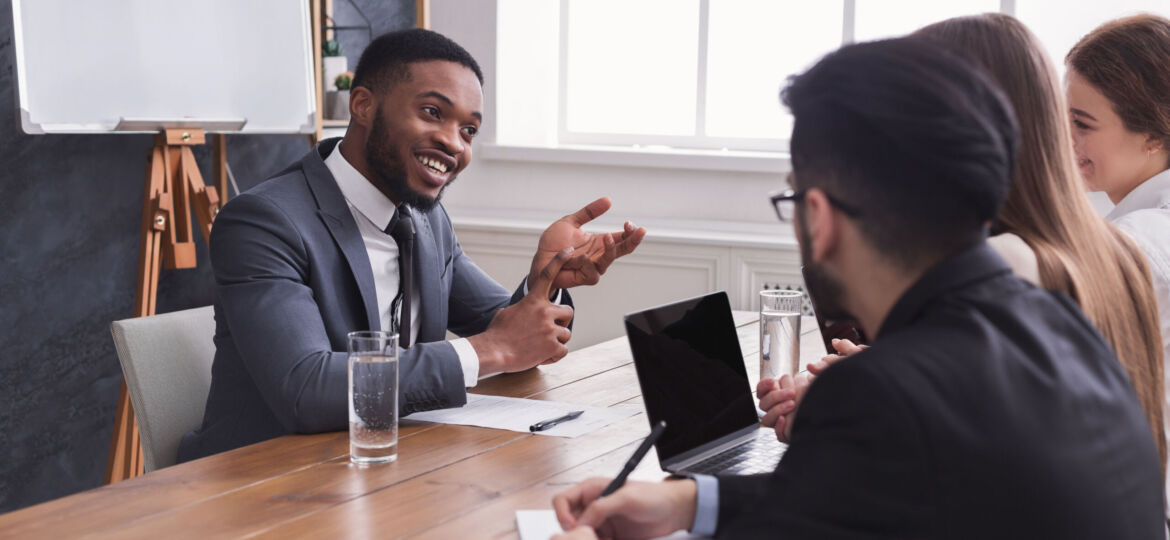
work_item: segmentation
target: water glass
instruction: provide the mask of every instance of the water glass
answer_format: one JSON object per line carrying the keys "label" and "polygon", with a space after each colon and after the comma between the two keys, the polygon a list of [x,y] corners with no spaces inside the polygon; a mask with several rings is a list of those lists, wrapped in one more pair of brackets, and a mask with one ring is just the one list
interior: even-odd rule
{"label": "water glass", "polygon": [[760,295],[760,378],[778,378],[784,374],[796,375],[800,365],[800,330],[803,296],[802,292],[793,290],[761,290]]}
{"label": "water glass", "polygon": [[398,334],[379,331],[363,331],[348,333],[348,386],[350,459],[354,464],[365,465],[393,462],[397,457],[398,414]]}

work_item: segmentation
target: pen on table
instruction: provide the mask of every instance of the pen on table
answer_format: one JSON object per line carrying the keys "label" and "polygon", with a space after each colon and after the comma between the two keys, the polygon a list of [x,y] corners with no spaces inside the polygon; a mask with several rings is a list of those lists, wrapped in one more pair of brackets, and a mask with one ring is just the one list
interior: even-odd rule
{"label": "pen on table", "polygon": [[651,432],[642,442],[631,457],[626,463],[619,474],[605,489],[599,497],[604,497],[609,495],[621,488],[628,476],[636,467],[648,451],[660,437],[666,428],[666,421],[659,421],[653,428]]}
{"label": "pen on table", "polygon": [[530,426],[530,431],[532,432],[543,431],[551,428],[558,424],[578,418],[583,414],[584,410],[579,410],[570,412],[562,416],[555,418],[538,422]]}

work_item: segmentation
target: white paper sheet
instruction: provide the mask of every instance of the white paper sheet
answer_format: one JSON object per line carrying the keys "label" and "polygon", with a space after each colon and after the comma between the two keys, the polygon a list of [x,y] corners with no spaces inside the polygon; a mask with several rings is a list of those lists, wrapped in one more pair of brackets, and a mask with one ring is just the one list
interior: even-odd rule
{"label": "white paper sheet", "polygon": [[[553,510],[516,510],[517,527],[521,540],[548,540],[554,535],[563,532]],[[708,538],[690,534],[685,531],[679,531],[661,538],[675,540]]]}
{"label": "white paper sheet", "polygon": [[553,510],[516,510],[517,529],[521,540],[548,540],[551,536],[563,532]]}
{"label": "white paper sheet", "polygon": [[406,419],[440,423],[468,425],[530,433],[529,427],[534,424],[562,416],[569,412],[580,410],[585,412],[579,417],[535,434],[573,438],[591,432],[636,414],[640,411],[632,407],[600,407],[560,402],[468,394],[468,403],[460,408],[445,409],[411,414]]}

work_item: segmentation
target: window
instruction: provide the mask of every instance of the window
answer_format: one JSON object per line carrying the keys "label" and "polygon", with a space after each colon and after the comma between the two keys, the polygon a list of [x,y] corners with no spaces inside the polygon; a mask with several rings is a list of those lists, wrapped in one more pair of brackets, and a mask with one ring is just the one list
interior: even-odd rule
{"label": "window", "polygon": [[1064,73],[1064,57],[1080,38],[1104,22],[1117,18],[1144,12],[1170,17],[1170,0],[1117,0],[1101,1],[1079,0],[1071,2],[1064,0],[1015,0],[1013,14],[1033,31],[1047,50],[1061,77]]}
{"label": "window", "polygon": [[779,103],[778,94],[786,79],[843,44],[902,35],[933,22],[955,16],[997,11],[1016,15],[1040,37],[1058,66],[1075,40],[1105,20],[1140,11],[1170,13],[1168,0],[947,0],[826,0],[814,2],[783,2],[775,0],[517,0],[498,0],[498,140],[499,144],[594,145],[771,151],[785,151],[792,126],[791,118]]}

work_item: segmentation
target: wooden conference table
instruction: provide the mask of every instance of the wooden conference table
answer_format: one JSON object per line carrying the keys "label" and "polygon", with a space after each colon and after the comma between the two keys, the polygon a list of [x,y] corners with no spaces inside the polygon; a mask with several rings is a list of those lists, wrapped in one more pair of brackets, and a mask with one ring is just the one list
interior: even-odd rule
{"label": "wooden conference table", "polygon": [[[551,508],[552,495],[589,476],[614,476],[650,429],[643,413],[574,439],[465,426],[432,424],[404,419],[400,428],[399,459],[392,464],[363,468],[349,464],[347,432],[285,436],[10,513],[0,516],[0,538],[114,537],[119,538],[195,537],[326,538],[409,537],[438,538],[516,538],[515,510]],[[481,380],[474,392],[609,406],[642,403],[627,340],[621,337],[573,352],[556,365]],[[758,314],[751,312],[735,312],[737,329],[753,389],[758,376]],[[806,316],[802,322],[802,363],[819,358],[824,351],[814,319]],[[655,481],[665,477],[651,452],[630,478]]]}

